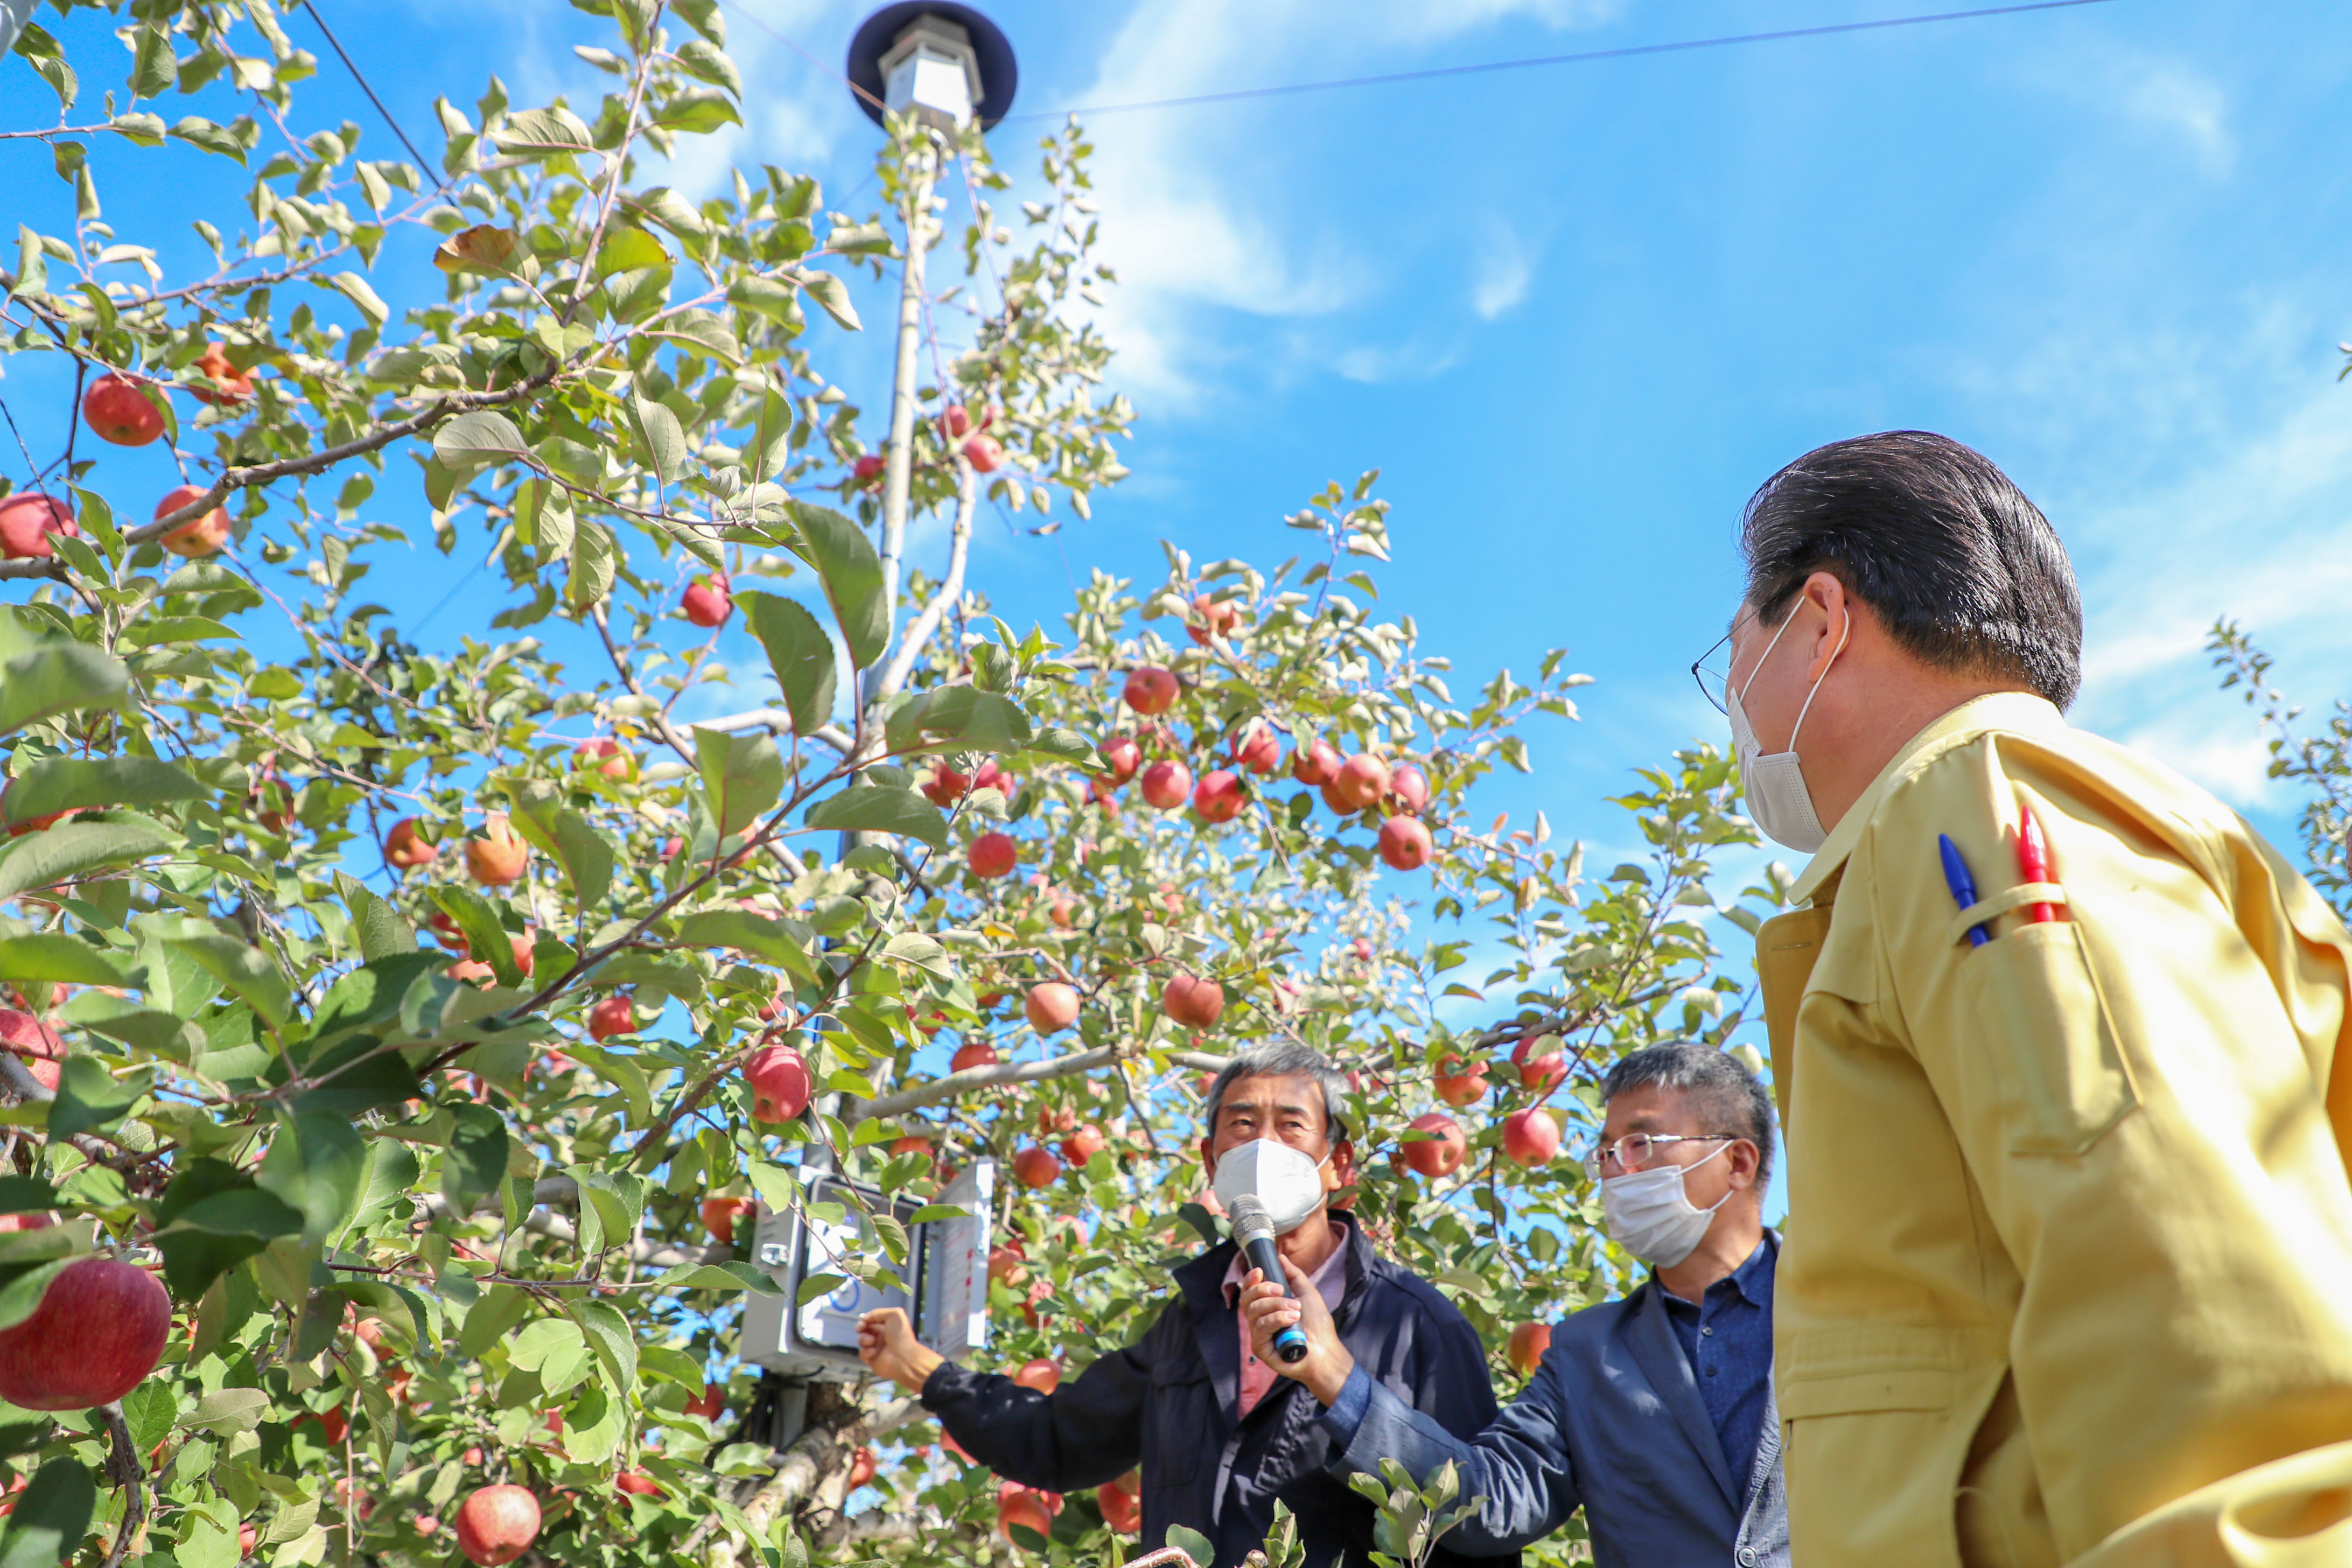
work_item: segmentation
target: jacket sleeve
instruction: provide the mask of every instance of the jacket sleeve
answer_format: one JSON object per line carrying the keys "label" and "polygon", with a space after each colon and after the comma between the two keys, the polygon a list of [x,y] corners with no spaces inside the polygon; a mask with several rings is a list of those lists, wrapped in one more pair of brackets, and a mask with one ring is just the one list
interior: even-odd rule
{"label": "jacket sleeve", "polygon": [[[1557,1531],[1581,1501],[1557,1412],[1559,1386],[1547,1363],[1523,1396],[1479,1429],[1464,1434],[1406,1403],[1389,1388],[1370,1379],[1369,1400],[1352,1441],[1329,1462],[1333,1472],[1379,1475],[1382,1458],[1396,1458],[1422,1484],[1448,1460],[1457,1468],[1460,1500],[1483,1499],[1475,1510],[1440,1541],[1442,1549],[1468,1557],[1508,1554]],[[1493,1410],[1491,1389],[1482,1360],[1476,1379]]]}
{"label": "jacket sleeve", "polygon": [[1015,1384],[1004,1375],[975,1372],[949,1362],[933,1372],[921,1391],[920,1401],[972,1458],[1002,1477],[1046,1490],[1065,1492],[1104,1484],[1136,1468],[1140,1463],[1145,1406],[1151,1384],[1150,1352],[1157,1329],[1136,1344],[1105,1355],[1048,1395]]}
{"label": "jacket sleeve", "polygon": [[[2352,1279],[2352,1194],[2327,1116],[2325,1088],[2345,1005],[2340,926],[2308,920],[2309,889],[2240,822],[2217,807],[2202,818],[2157,791],[2012,735],[1995,735],[1936,759],[1874,815],[1871,910],[1880,932],[1882,1010],[1929,1079],[2018,1281],[2008,1349],[2019,1406],[2056,1542],[2072,1558],[2168,1499],[2257,1465],[2352,1436],[2352,1329],[2342,1282]],[[1937,834],[1951,833],[1974,871],[1981,903],[2017,902],[2016,826],[2022,800],[2042,824],[2065,902],[2049,923],[1999,911],[1984,945],[1971,945],[1937,861]],[[1855,1181],[1898,1179],[1901,1173],[1855,1171]],[[2351,1480],[2337,1465],[2319,1489]]]}

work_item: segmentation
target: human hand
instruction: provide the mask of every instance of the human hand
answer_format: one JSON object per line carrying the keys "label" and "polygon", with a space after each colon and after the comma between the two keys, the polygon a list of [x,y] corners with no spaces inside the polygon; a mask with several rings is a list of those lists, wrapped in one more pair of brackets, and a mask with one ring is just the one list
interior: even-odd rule
{"label": "human hand", "polygon": [[[1249,1271],[1240,1295],[1241,1309],[1247,1316],[1255,1355],[1282,1375],[1299,1381],[1327,1407],[1334,1404],[1355,1365],[1352,1354],[1339,1340],[1329,1310],[1306,1274],[1288,1258],[1280,1260],[1289,1282],[1289,1295],[1255,1268]],[[1284,1363],[1272,1346],[1276,1334],[1295,1324],[1306,1337],[1308,1347],[1307,1355],[1296,1363]]]}
{"label": "human hand", "polygon": [[858,1327],[858,1352],[861,1362],[877,1375],[891,1379],[909,1394],[919,1394],[930,1374],[946,1360],[915,1338],[907,1312],[896,1307],[877,1309],[863,1315]]}

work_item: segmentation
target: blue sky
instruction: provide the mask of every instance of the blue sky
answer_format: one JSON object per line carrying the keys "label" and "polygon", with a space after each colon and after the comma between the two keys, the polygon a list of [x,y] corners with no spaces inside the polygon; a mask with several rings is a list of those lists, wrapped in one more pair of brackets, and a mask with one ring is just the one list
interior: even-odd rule
{"label": "blue sky", "polygon": [[[2276,679],[2315,703],[2351,688],[2352,390],[2334,383],[2352,321],[2352,121],[2343,114],[2352,13],[2315,1],[2116,0],[2074,10],[1093,120],[1105,230],[1125,281],[1107,314],[1140,417],[1126,484],[1053,540],[984,533],[974,577],[1017,624],[1057,616],[1089,566],[1155,579],[1165,536],[1205,560],[1235,553],[1271,564],[1295,547],[1278,520],[1327,479],[1381,467],[1397,545],[1385,599],[1465,673],[1530,667],[1552,645],[1593,676],[1580,724],[1538,723],[1532,779],[1506,781],[1498,803],[1604,842],[1620,829],[1599,797],[1691,735],[1723,736],[1685,671],[1718,632],[1737,594],[1732,531],[1741,500],[1776,466],[1819,442],[1876,428],[1925,426],[1980,447],[2045,508],[2074,553],[2089,604],[2088,677],[2076,721],[2157,752],[2287,839],[2292,802],[2265,784],[2251,715],[2216,689],[2200,647],[2215,615],[2241,616],[2282,660]],[[1024,61],[1018,112],[1902,15],[1906,0],[995,0]],[[433,96],[469,103],[496,69],[521,104],[598,89],[567,48],[604,26],[551,0],[325,0],[322,7],[408,130],[434,149]],[[725,157],[817,172],[833,205],[866,206],[875,132],[832,72],[865,4],[729,0],[750,124],[676,172],[682,184],[719,179]],[[111,216],[167,218],[226,167],[100,153]],[[13,215],[64,233],[70,208],[37,143],[0,143]],[[322,57],[308,114],[361,121],[375,156],[391,142],[318,37],[297,34]],[[368,584],[412,617],[444,595],[451,574],[431,555]],[[0,384],[41,447],[50,365],[18,359]],[[0,121],[43,123],[52,106],[22,61],[0,65]],[[839,362],[858,401],[879,410],[887,346],[870,331]],[[493,600],[478,577],[445,612],[436,636],[480,626]],[[399,468],[379,504],[423,537],[423,498]],[[998,131],[998,157],[1017,170],[1045,121]]]}

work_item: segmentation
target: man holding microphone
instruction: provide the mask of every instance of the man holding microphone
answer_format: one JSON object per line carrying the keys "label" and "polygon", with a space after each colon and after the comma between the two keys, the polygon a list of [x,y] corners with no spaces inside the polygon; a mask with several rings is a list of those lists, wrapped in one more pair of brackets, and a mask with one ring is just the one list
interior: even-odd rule
{"label": "man holding microphone", "polygon": [[1395,1458],[1423,1485],[1447,1462],[1456,1467],[1460,1498],[1479,1503],[1442,1542],[1465,1555],[1512,1552],[1549,1534],[1583,1509],[1597,1568],[1788,1568],[1788,1530],[1770,1372],[1775,1268],[1780,1242],[1761,1220],[1774,1144],[1769,1100],[1755,1076],[1724,1051],[1679,1041],[1639,1049],[1614,1065],[1603,1082],[1604,1123],[1585,1163],[1599,1184],[1609,1236],[1654,1271],[1623,1299],[1584,1310],[1554,1327],[1549,1348],[1519,1399],[1472,1436],[1448,1431],[1405,1406],[1360,1366],[1297,1266],[1283,1258],[1289,1291],[1253,1271],[1244,1301],[1261,1358],[1286,1329],[1303,1332],[1307,1353],[1279,1369],[1314,1394],[1337,1474],[1380,1475],[1381,1460]]}
{"label": "man holding microphone", "polygon": [[[1329,1446],[1314,1403],[1253,1351],[1236,1300],[1249,1269],[1231,1239],[1174,1270],[1175,1296],[1132,1344],[1098,1361],[1047,1394],[949,1362],[916,1340],[903,1310],[884,1308],[862,1321],[860,1355],[868,1368],[915,1394],[971,1458],[1005,1479],[1054,1492],[1100,1485],[1140,1466],[1144,1543],[1156,1549],[1172,1524],[1197,1531],[1212,1542],[1213,1561],[1198,1568],[1233,1568],[1265,1542],[1278,1500],[1296,1516],[1308,1568],[1372,1568],[1374,1507],[1325,1468]],[[1346,1080],[1310,1047],[1286,1043],[1250,1047],[1236,1055],[1210,1087],[1200,1152],[1224,1208],[1261,1208],[1281,1257],[1297,1269],[1354,1359],[1391,1395],[1445,1431],[1467,1435],[1486,1425],[1496,1410],[1483,1349],[1468,1321],[1429,1284],[1376,1254],[1359,1225],[1327,1201],[1354,1182],[1354,1155],[1344,1118]],[[1433,1568],[1459,1568],[1460,1560],[1441,1547]]]}

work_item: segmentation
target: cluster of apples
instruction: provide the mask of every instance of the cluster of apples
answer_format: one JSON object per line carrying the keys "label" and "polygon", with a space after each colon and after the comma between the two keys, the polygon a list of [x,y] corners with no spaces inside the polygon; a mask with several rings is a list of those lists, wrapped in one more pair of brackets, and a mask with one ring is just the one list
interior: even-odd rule
{"label": "cluster of apples", "polygon": [[[1443,1112],[1432,1111],[1413,1120],[1408,1126],[1433,1136],[1407,1142],[1401,1153],[1407,1167],[1432,1179],[1454,1173],[1467,1156],[1467,1140],[1456,1121]],[[1563,1136],[1558,1119],[1539,1103],[1510,1113],[1503,1121],[1503,1145],[1506,1155],[1521,1167],[1530,1168],[1547,1163],[1557,1155]],[[1510,1057],[1524,1089],[1546,1097],[1566,1078],[1569,1065],[1558,1037],[1546,1035],[1523,1037]],[[1438,1063],[1433,1073],[1433,1089],[1440,1100],[1457,1108],[1476,1103],[1489,1090],[1487,1062],[1466,1063],[1450,1055]]]}

